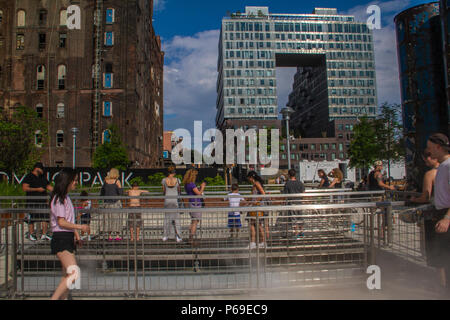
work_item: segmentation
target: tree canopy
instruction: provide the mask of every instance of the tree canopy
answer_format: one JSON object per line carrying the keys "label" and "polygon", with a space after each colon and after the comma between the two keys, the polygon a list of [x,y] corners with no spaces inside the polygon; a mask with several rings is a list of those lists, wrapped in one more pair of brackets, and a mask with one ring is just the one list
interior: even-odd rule
{"label": "tree canopy", "polygon": [[126,146],[123,144],[119,130],[116,125],[111,125],[108,129],[110,133],[109,139],[105,141],[102,145],[97,148],[93,156],[93,168],[98,169],[105,169],[116,168],[119,170],[126,170],[129,164],[129,160]]}
{"label": "tree canopy", "polygon": [[10,115],[7,111],[0,112],[0,154],[2,155],[0,159],[0,168],[14,172],[23,173],[31,169],[34,163],[41,160],[42,155],[45,150],[44,148],[48,141],[47,124],[39,117],[35,110],[26,106],[17,106]]}

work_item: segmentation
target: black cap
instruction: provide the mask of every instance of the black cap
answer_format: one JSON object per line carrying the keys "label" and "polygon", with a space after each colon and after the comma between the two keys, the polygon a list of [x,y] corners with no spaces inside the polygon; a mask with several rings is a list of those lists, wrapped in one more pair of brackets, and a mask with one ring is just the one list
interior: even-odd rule
{"label": "black cap", "polygon": [[34,164],[33,169],[38,168],[42,170],[44,170],[44,167],[42,163],[40,162],[38,162]]}

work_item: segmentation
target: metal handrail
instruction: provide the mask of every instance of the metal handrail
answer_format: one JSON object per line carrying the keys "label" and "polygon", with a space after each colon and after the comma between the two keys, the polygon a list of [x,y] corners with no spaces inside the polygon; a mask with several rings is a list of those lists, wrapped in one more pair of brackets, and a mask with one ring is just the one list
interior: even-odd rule
{"label": "metal handrail", "polygon": [[[313,204],[291,205],[259,206],[245,207],[247,206],[237,207],[211,207],[207,208],[203,207],[193,208],[148,208],[134,207],[112,208],[102,208],[82,209],[86,212],[94,212],[98,213],[104,211],[113,213],[116,212],[133,212],[137,213],[141,212],[148,213],[189,213],[193,211],[205,213],[213,213],[235,211],[245,212],[264,211],[291,211],[314,210],[337,209],[377,208],[383,208],[391,206],[400,206],[404,205],[404,201],[392,202],[385,201],[387,202],[367,202],[343,204]],[[48,209],[36,208],[0,208],[0,213],[23,213],[24,209],[30,212],[48,212]]]}
{"label": "metal handrail", "polygon": [[[275,194],[263,195],[245,195],[244,198],[272,198],[276,199],[279,198],[283,199],[287,197],[291,199],[294,198],[309,197],[344,196],[373,195],[380,196],[385,194],[385,191],[366,191],[344,192],[340,192],[334,191],[336,192],[324,193],[326,192],[318,193],[309,192],[296,194],[281,194],[273,195]],[[69,194],[72,199],[99,200],[111,200],[144,199],[198,199],[215,199],[219,197],[212,195],[192,195],[170,196],[148,196],[144,195],[132,197],[130,196],[87,196],[83,197],[75,194]],[[38,196],[34,197],[24,196],[0,196],[0,200],[23,200],[27,199],[40,200],[48,200],[50,196]],[[226,197],[234,197],[227,194],[222,195]]]}

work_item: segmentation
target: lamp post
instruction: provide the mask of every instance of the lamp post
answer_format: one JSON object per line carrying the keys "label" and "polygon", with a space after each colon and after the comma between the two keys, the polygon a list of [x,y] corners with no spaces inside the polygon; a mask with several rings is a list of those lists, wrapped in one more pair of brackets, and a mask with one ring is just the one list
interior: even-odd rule
{"label": "lamp post", "polygon": [[74,127],[74,128],[71,129],[71,131],[73,135],[73,169],[75,169],[76,159],[76,138],[79,131],[79,129]]}
{"label": "lamp post", "polygon": [[288,169],[291,169],[290,147],[289,127],[289,125],[290,115],[295,112],[294,111],[291,107],[288,106],[284,108],[279,112],[282,114],[283,118],[283,120],[286,120],[286,133],[287,141]]}

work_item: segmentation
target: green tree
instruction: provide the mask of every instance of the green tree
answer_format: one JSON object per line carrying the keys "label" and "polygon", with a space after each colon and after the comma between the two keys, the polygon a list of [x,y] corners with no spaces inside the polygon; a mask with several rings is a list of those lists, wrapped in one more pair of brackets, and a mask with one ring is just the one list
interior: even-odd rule
{"label": "green tree", "polygon": [[396,104],[389,104],[386,102],[382,104],[378,120],[380,121],[379,125],[379,129],[377,133],[377,138],[381,147],[379,159],[388,161],[388,175],[390,178],[390,165],[391,161],[399,161],[404,157],[405,153],[403,134],[403,128],[400,122],[400,105]]}
{"label": "green tree", "polygon": [[164,173],[160,172],[159,172],[152,175],[148,176],[148,185],[153,186],[161,186],[162,184],[161,185],[162,180],[166,177]]}
{"label": "green tree", "polygon": [[218,175],[214,178],[210,177],[207,177],[203,180],[207,183],[208,186],[220,186],[225,185],[225,181],[222,176]]}
{"label": "green tree", "polygon": [[126,170],[129,164],[129,160],[127,150],[122,141],[121,136],[119,130],[116,125],[111,125],[108,129],[110,133],[109,141],[105,141],[102,145],[97,148],[93,156],[93,168],[98,169],[105,169],[116,168],[119,170]]}
{"label": "green tree", "polygon": [[[44,147],[47,143],[48,139],[47,130],[47,125],[42,119],[38,118],[36,111],[31,108],[24,106],[18,106],[10,116],[6,111],[0,112],[0,153],[2,156],[0,159],[0,168],[14,172],[23,173],[29,170],[35,162],[40,161],[45,150]],[[36,134],[39,130],[39,141],[36,141]]]}
{"label": "green tree", "polygon": [[354,135],[349,148],[348,153],[350,161],[348,166],[351,168],[361,168],[365,173],[367,168],[373,165],[375,161],[379,160],[382,147],[378,140],[377,131],[381,130],[380,121],[376,120],[371,120],[366,117],[362,117],[359,122],[354,127],[353,133]]}

